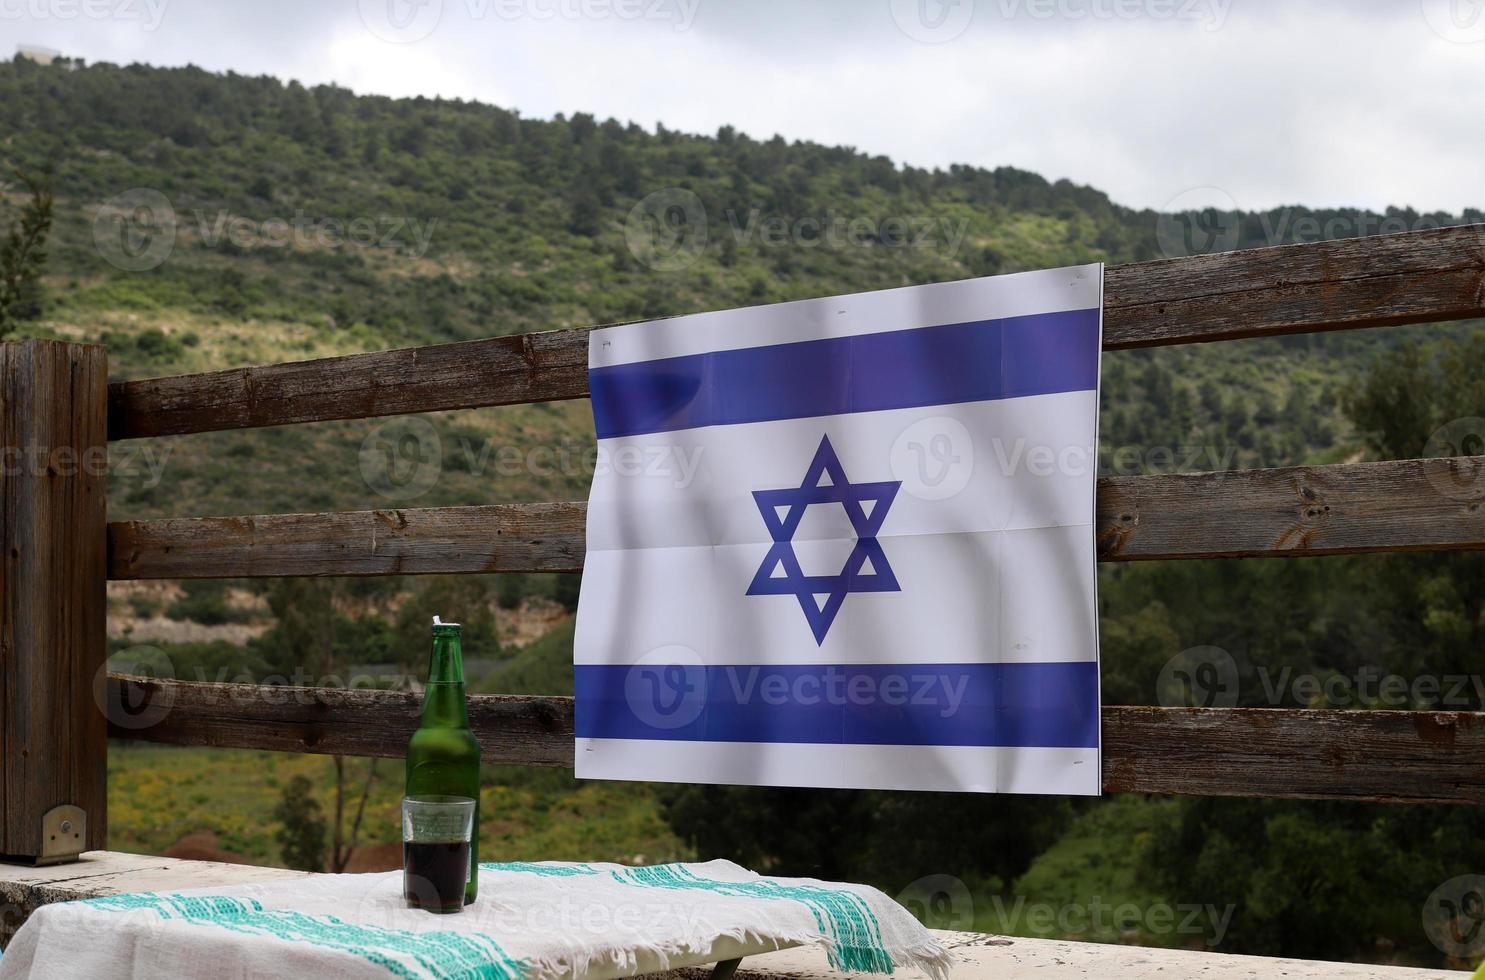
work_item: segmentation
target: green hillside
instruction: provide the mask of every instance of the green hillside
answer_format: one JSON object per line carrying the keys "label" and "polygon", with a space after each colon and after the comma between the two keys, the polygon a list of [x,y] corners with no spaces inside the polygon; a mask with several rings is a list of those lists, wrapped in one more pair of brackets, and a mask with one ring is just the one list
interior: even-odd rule
{"label": "green hillside", "polygon": [[[1127,262],[1161,257],[1158,215],[1119,207],[1093,189],[1010,169],[915,170],[844,148],[753,137],[726,129],[704,137],[585,116],[539,120],[475,102],[357,96],[347,90],[183,69],[35,64],[20,59],[0,66],[0,158],[32,174],[56,166],[55,226],[41,309],[18,332],[104,341],[121,379],[708,310],[1087,261]],[[502,500],[582,496],[587,476],[579,465],[526,458],[532,446],[579,457],[592,436],[585,404],[509,408],[436,417],[441,466],[435,485],[389,498],[368,489],[359,469],[359,447],[377,423],[338,423],[132,443],[118,453],[110,507],[119,518],[485,501],[498,477]],[[1336,407],[1341,381],[1335,366],[1389,341],[1379,333],[1111,355],[1105,360],[1105,447],[1212,447],[1201,459],[1256,465],[1339,455],[1348,430]],[[1382,216],[1288,208],[1282,212],[1214,217],[1245,245],[1276,243],[1317,230],[1376,229]],[[1454,223],[1462,216],[1391,213],[1399,228]],[[19,207],[21,186],[13,181],[5,199]]]}
{"label": "green hillside", "polygon": [[[529,120],[511,110],[457,100],[393,99],[202,70],[0,62],[0,162],[37,176],[54,167],[55,221],[40,289],[8,334],[105,342],[115,378],[139,378],[708,310],[1089,261],[1117,263],[1158,259],[1172,219],[1119,206],[1097,190],[1008,168],[913,169],[850,149],[742,133],[688,134],[585,115]],[[980,928],[1446,966],[1416,912],[1441,881],[1485,867],[1485,816],[1479,809],[1233,800],[1062,800],[575,783],[567,772],[487,771],[493,849],[509,857],[730,857],[773,871],[858,878],[903,895],[948,876],[962,882]],[[1479,650],[1485,647],[1485,564],[1469,554],[1106,565],[1099,570],[1103,684],[1108,703],[1157,703],[1162,669],[1188,648],[1219,648],[1231,656],[1245,706],[1480,708]],[[1417,456],[1445,422],[1485,416],[1484,340],[1465,324],[1111,353],[1104,359],[1101,443],[1107,472],[1147,472]],[[112,447],[111,519],[583,498],[590,480],[582,459],[593,438],[587,403],[575,402],[130,442]],[[322,678],[367,663],[418,676],[431,613],[459,614],[484,666],[477,686],[490,692],[571,693],[571,621],[558,615],[536,641],[511,625],[574,602],[571,577],[490,577],[214,583],[114,596],[111,620],[179,639],[150,640],[178,675],[270,677],[304,666]],[[273,860],[278,780],[304,774],[323,799],[333,785],[328,761],[128,745],[115,752],[111,806],[116,844],[157,851],[200,829],[254,860]],[[1482,216],[1293,209],[1200,217],[1240,248],[1377,229],[1480,221]],[[1220,933],[1161,931],[1146,914],[1048,930],[1015,913],[1017,899],[1056,909],[1088,899],[1232,910]],[[374,785],[371,843],[388,840],[396,777]],[[1350,681],[1369,669],[1404,679],[1408,695],[1385,702]],[[0,236],[27,204],[23,184],[0,186]],[[1412,682],[1464,677],[1458,704]],[[382,480],[388,450],[427,479]],[[1314,696],[1288,680],[1343,681]],[[117,649],[144,635],[115,633]]]}

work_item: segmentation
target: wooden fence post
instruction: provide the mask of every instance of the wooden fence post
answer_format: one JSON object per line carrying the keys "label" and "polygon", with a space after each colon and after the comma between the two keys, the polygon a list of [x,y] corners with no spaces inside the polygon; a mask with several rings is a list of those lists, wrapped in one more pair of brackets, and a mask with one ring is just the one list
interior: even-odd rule
{"label": "wooden fence post", "polygon": [[101,346],[35,340],[0,344],[0,860],[51,864],[106,845],[106,716],[93,691],[105,663],[107,404],[107,357]]}

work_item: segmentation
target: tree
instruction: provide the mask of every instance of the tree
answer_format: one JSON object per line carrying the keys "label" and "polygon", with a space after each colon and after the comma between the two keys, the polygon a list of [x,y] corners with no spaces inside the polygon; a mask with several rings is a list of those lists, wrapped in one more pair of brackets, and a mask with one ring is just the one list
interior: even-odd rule
{"label": "tree", "polygon": [[[335,607],[341,585],[336,580],[288,578],[277,580],[269,591],[268,602],[278,621],[274,629],[264,636],[263,649],[272,651],[271,662],[289,678],[307,679],[310,684],[323,683],[326,678],[338,677],[345,682],[344,672],[350,666],[337,655],[337,629],[345,618]],[[336,754],[333,758],[335,774],[335,800],[332,826],[331,870],[339,874],[344,871],[356,846],[367,800],[377,775],[377,760],[370,759],[350,826],[346,826],[350,780],[345,757]]]}
{"label": "tree", "polygon": [[504,610],[514,610],[520,607],[526,591],[526,584],[525,577],[518,573],[504,573],[498,577],[496,585],[496,594],[497,606]]}
{"label": "tree", "polygon": [[558,573],[554,589],[554,599],[569,611],[576,611],[581,587],[581,575],[574,573]]}
{"label": "tree", "polygon": [[37,318],[42,309],[40,280],[47,258],[45,243],[51,227],[53,204],[52,170],[48,167],[40,177],[34,177],[19,169],[12,171],[31,195],[17,220],[10,225],[6,239],[0,245],[0,336],[14,330],[20,321]]}
{"label": "tree", "polygon": [[431,624],[434,615],[462,624],[462,643],[465,657],[490,657],[498,654],[500,644],[491,592],[496,583],[488,577],[438,576],[425,579],[401,603],[394,628],[395,658],[411,672],[421,677],[426,673],[431,645]]}
{"label": "tree", "polygon": [[280,846],[281,858],[289,868],[320,873],[324,867],[326,825],[319,803],[312,794],[312,783],[304,775],[295,775],[283,789],[281,799],[273,811],[273,818],[281,824],[274,837]]}
{"label": "tree", "polygon": [[1047,797],[969,796],[955,794],[677,785],[662,790],[663,813],[671,828],[705,858],[724,858],[774,874],[871,881],[892,890],[920,877],[950,869],[959,876],[998,879],[1003,886],[1025,871],[1037,854],[1049,846],[1065,828],[1073,810],[1067,800]]}

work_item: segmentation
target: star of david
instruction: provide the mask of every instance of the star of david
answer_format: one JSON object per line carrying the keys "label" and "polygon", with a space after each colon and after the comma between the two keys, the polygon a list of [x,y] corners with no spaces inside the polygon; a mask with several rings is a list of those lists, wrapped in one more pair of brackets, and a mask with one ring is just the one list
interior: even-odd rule
{"label": "star of david", "polygon": [[[823,641],[849,593],[896,592],[901,588],[876,537],[902,482],[898,481],[852,484],[849,480],[827,436],[823,438],[801,484],[796,488],[753,490],[753,495],[773,542],[747,591],[748,595],[795,595],[819,646]],[[804,575],[792,542],[809,505],[842,504],[855,533],[855,544],[839,575]]]}

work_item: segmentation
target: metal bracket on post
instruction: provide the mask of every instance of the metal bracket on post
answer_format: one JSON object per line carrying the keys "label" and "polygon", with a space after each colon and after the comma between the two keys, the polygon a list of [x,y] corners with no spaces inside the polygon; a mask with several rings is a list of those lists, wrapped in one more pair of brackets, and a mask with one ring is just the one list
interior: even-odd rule
{"label": "metal bracket on post", "polygon": [[68,803],[51,808],[42,817],[41,852],[34,863],[38,866],[64,863],[76,860],[84,849],[87,838],[87,814],[82,808]]}

